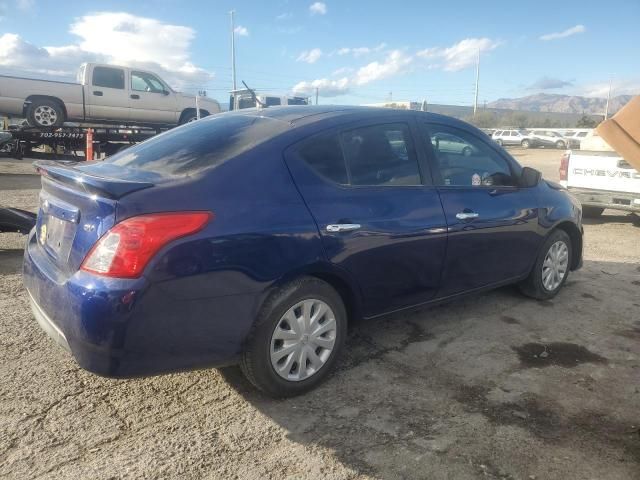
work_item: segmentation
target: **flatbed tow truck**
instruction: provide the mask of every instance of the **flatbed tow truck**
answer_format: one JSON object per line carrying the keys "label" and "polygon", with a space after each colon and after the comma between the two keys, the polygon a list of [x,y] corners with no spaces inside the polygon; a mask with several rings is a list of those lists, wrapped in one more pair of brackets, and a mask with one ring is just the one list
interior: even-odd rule
{"label": "flatbed tow truck", "polygon": [[[74,124],[57,127],[33,127],[22,123],[22,125],[9,125],[7,129],[0,131],[0,154],[18,159],[28,156],[32,158],[59,159],[82,161],[92,159],[100,159],[114,154],[132,145],[143,141],[167,130],[169,128],[149,127],[110,126],[85,124],[81,125]],[[88,146],[92,149],[87,156]],[[33,151],[39,148],[43,151]]]}

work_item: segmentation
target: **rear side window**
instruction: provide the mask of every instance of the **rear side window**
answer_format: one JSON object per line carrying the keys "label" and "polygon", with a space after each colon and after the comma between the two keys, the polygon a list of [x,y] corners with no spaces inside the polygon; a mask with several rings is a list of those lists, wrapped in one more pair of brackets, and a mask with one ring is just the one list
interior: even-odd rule
{"label": "rear side window", "polygon": [[281,105],[281,99],[278,97],[267,97],[266,96],[265,101],[266,106],[277,106]]}
{"label": "rear side window", "polygon": [[289,128],[287,123],[269,118],[250,115],[224,114],[206,118],[172,130],[129,148],[121,153],[107,159],[103,162],[125,167],[149,171],[165,175],[184,176],[222,164],[223,162],[275,137]]}
{"label": "rear side window", "polygon": [[421,185],[421,179],[417,159],[407,124],[383,124],[350,130],[341,134],[341,140],[346,163],[350,173],[350,181],[351,185],[368,186],[401,185]]}
{"label": "rear side window", "polygon": [[124,77],[124,70],[120,69],[105,67],[94,67],[93,74],[92,85],[101,87],[117,89],[124,89],[125,82]]}
{"label": "rear side window", "polygon": [[309,140],[298,150],[298,154],[317,174],[338,184],[357,186],[405,186],[422,184],[416,155],[408,126],[404,124],[384,124],[354,129],[337,134],[318,135]]}
{"label": "rear side window", "polygon": [[320,135],[312,138],[303,145],[298,152],[301,158],[314,170],[320,175],[336,183],[345,185],[348,184],[348,178],[347,171],[338,137],[335,133],[331,135]]}

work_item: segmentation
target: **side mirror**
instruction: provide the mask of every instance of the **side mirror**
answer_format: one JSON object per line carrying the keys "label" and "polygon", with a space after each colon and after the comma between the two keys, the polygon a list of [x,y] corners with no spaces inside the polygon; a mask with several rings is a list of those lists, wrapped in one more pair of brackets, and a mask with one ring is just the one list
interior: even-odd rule
{"label": "side mirror", "polygon": [[524,167],[522,170],[519,183],[521,187],[527,188],[529,187],[533,187],[537,186],[540,181],[541,177],[541,172],[537,170],[530,167]]}
{"label": "side mirror", "polygon": [[170,92],[166,90],[164,90],[162,91],[163,95],[168,96]]}

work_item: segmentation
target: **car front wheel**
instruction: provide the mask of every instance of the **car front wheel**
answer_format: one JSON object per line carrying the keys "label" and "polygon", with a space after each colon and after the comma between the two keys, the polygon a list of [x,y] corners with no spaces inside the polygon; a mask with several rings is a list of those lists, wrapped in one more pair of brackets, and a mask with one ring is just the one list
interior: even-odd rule
{"label": "car front wheel", "polygon": [[571,241],[567,233],[562,230],[555,230],[549,236],[544,243],[540,251],[535,264],[528,278],[520,284],[521,291],[526,295],[540,300],[553,298],[559,291],[564,284],[567,278],[569,273],[572,255],[572,250]]}
{"label": "car front wheel", "polygon": [[347,330],[347,318],[345,306],[339,294],[327,282],[311,277],[302,277],[283,286],[273,293],[262,308],[253,330],[249,338],[241,360],[241,368],[244,374],[252,384],[269,395],[276,397],[289,397],[303,393],[315,387],[325,379],[332,369],[343,347]]}

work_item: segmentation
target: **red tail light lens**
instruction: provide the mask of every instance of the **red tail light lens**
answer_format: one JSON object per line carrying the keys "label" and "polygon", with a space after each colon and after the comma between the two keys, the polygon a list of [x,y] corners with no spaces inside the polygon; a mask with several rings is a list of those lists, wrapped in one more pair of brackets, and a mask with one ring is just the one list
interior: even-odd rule
{"label": "red tail light lens", "polygon": [[560,164],[559,173],[561,182],[562,181],[566,181],[568,178],[568,172],[569,160],[570,154],[566,153],[562,155]]}
{"label": "red tail light lens", "polygon": [[150,260],[162,247],[175,240],[201,231],[213,217],[212,212],[179,212],[175,213],[163,213],[143,215],[129,218],[116,225],[104,235],[100,239],[87,255],[82,264],[81,270],[104,276],[124,278],[135,278],[139,277]]}

